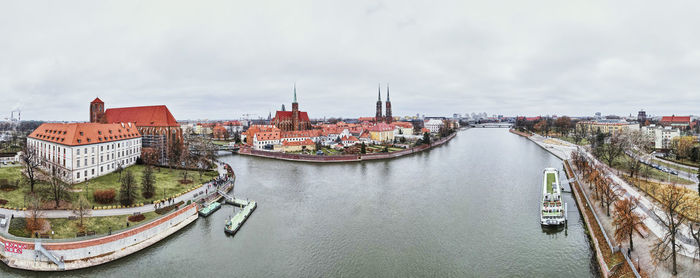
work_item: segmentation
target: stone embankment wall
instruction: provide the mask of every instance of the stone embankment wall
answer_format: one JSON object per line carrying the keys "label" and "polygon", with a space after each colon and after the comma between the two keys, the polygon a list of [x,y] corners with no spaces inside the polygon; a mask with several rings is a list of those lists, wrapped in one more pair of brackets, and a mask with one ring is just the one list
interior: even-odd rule
{"label": "stone embankment wall", "polygon": [[429,145],[423,145],[404,150],[386,153],[375,153],[351,155],[329,155],[331,156],[321,155],[291,154],[276,152],[257,150],[250,148],[242,148],[239,152],[239,154],[270,158],[293,161],[312,162],[351,162],[386,159],[399,157],[419,152],[442,145],[456,136],[456,133],[449,136],[433,142]]}
{"label": "stone embankment wall", "polygon": [[[196,203],[192,203],[170,214],[138,227],[111,235],[87,240],[66,242],[60,242],[42,241],[42,247],[46,249],[56,258],[63,261],[65,265],[65,270],[78,269],[97,265],[112,261],[143,249],[153,244],[186,226],[198,218]],[[0,259],[9,266],[15,268],[38,271],[57,271],[61,269],[48,258],[35,249],[34,241],[8,239],[0,236]],[[7,250],[10,246],[19,248],[21,250]]]}

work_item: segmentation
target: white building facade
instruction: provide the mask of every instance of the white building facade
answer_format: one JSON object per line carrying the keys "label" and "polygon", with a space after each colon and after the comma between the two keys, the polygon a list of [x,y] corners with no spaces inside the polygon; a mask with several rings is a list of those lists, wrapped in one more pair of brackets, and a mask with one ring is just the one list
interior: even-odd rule
{"label": "white building facade", "polygon": [[431,133],[438,133],[441,127],[443,127],[444,124],[442,120],[434,119],[430,119],[424,123],[425,128],[427,128],[430,132]]}
{"label": "white building facade", "polygon": [[648,136],[654,140],[654,149],[669,149],[674,138],[681,136],[680,130],[676,128],[669,127],[657,126],[652,124],[652,125],[642,127],[641,129],[642,133]]}
{"label": "white building facade", "polygon": [[73,123],[68,124],[62,123],[45,123],[40,126],[27,137],[27,145],[39,162],[41,169],[49,173],[55,171],[60,179],[67,183],[72,184],[81,182],[113,172],[120,167],[125,168],[135,164],[141,153],[142,139],[136,127],[130,124]]}

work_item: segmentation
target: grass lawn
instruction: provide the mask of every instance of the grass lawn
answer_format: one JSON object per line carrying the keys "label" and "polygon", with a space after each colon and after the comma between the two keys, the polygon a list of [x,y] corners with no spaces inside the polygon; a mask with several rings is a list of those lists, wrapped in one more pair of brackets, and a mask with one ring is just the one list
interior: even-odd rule
{"label": "grass lawn", "polygon": [[[94,231],[98,234],[104,234],[108,233],[111,227],[112,232],[126,228],[126,224],[130,215],[122,215],[120,216],[90,217],[84,218],[84,227],[79,227],[80,219],[70,220],[65,218],[49,219],[45,219],[50,223],[51,229],[55,234],[51,237],[55,239],[70,238],[75,238],[78,232]],[[23,218],[15,218],[11,223],[10,234],[23,237],[33,237],[35,236],[26,230],[26,220]],[[147,222],[160,216],[154,212],[144,213],[145,219],[138,222],[129,222],[131,227]]]}
{"label": "grass lawn", "polygon": [[660,165],[670,168],[674,169],[691,173],[698,174],[698,168],[690,169],[683,167],[678,166],[664,161],[659,159],[654,159],[653,162]]}
{"label": "grass lawn", "polygon": [[[29,185],[20,183],[19,188],[9,191],[4,190],[0,190],[0,199],[6,200],[8,201],[5,207],[24,207],[24,197],[30,190]],[[22,175],[21,171],[25,168],[21,167],[0,167],[0,180],[7,180],[9,184],[14,184],[16,180],[22,181]],[[46,186],[42,183],[38,182],[35,185],[35,189]]]}
{"label": "grass lawn", "polygon": [[[201,184],[219,175],[216,171],[210,171],[204,172],[200,180],[198,171],[188,171],[188,179],[193,183],[182,184],[178,181],[182,179],[182,170],[171,170],[167,168],[154,169],[154,174],[156,178],[156,195],[150,199],[146,199],[140,194],[141,184],[141,178],[145,165],[133,165],[123,171],[130,171],[134,176],[137,185],[138,191],[137,197],[134,203],[150,203],[154,200],[162,199],[165,191],[165,196],[169,197],[187,190],[192,187]],[[119,174],[115,172],[88,181],[89,191],[88,200],[97,206],[112,205],[118,205],[118,195],[121,184],[119,181]],[[20,184],[19,188],[11,191],[0,190],[0,199],[9,201],[4,207],[13,207],[20,208],[25,207],[24,198],[30,190],[29,186],[25,184]],[[111,204],[101,204],[94,202],[93,192],[98,189],[114,189],[116,194],[115,201]],[[0,167],[0,179],[6,179],[13,184],[15,180],[21,179],[21,173],[22,167]],[[68,192],[71,201],[77,199],[78,194],[82,194],[86,186],[86,182],[70,186],[76,192]],[[35,186],[35,191],[38,192],[48,187],[45,183],[38,182]]]}
{"label": "grass lawn", "polygon": [[551,194],[553,193],[553,189],[552,185],[555,181],[555,174],[553,173],[547,173],[547,193]]}
{"label": "grass lawn", "polygon": [[[182,179],[182,174],[183,170],[178,170],[160,167],[154,169],[156,193],[152,198],[146,199],[140,194],[141,184],[141,179],[145,165],[133,165],[124,170],[123,176],[127,170],[133,174],[139,191],[135,203],[150,203],[154,200],[162,199],[164,196],[168,197],[184,191],[194,186],[210,180],[219,174],[215,171],[208,171],[203,173],[201,180],[197,171],[188,171],[188,179],[193,183],[182,184],[178,181]],[[119,174],[115,172],[78,184],[71,186],[75,189],[80,189],[84,190],[87,182],[89,193],[88,200],[94,204],[101,206],[106,204],[95,203],[93,193],[95,190],[112,189],[116,190],[117,196],[113,205],[118,204],[118,195],[121,184],[119,181]]]}
{"label": "grass lawn", "polygon": [[[642,164],[640,170],[640,175],[645,175],[649,178],[664,181],[668,181],[673,182],[679,184],[694,184],[694,182],[681,178],[675,175],[669,174],[646,165]],[[615,159],[614,168],[626,173],[628,172],[627,166],[626,166],[629,160],[634,159],[626,154]],[[604,160],[600,160],[604,162]]]}
{"label": "grass lawn", "polygon": [[683,159],[677,160],[679,159],[672,159],[667,157],[665,158],[661,158],[659,159],[666,160],[667,160],[693,167],[699,167],[700,165],[700,163],[692,161],[688,159]]}
{"label": "grass lawn", "polygon": [[[574,137],[568,136],[558,136],[557,138],[570,143],[576,144],[573,138]],[[586,138],[582,138],[578,145],[584,146],[589,144],[588,140]]]}

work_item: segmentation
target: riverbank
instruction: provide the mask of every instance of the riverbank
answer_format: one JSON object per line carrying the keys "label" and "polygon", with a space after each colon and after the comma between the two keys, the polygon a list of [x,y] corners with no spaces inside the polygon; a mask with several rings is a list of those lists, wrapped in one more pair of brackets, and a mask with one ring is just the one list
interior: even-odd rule
{"label": "riverbank", "polygon": [[198,219],[197,205],[193,203],[170,214],[133,229],[102,237],[87,240],[62,242],[50,240],[30,241],[23,239],[11,239],[0,235],[0,241],[4,247],[0,253],[0,259],[10,267],[15,268],[34,271],[57,271],[72,270],[90,267],[106,263],[126,256],[144,249],[176,232]]}
{"label": "riverbank", "polygon": [[257,150],[248,147],[244,148],[241,148],[238,154],[252,156],[275,159],[288,161],[321,163],[336,162],[355,162],[375,160],[380,160],[396,158],[417,153],[440,146],[448,142],[458,134],[455,132],[447,137],[439,139],[437,141],[400,151],[385,153],[377,153],[350,155],[317,155],[295,154]]}
{"label": "riverbank", "polygon": [[[220,192],[227,192],[232,189],[235,181],[235,175],[228,164],[217,164],[217,170],[220,176],[230,177],[218,191],[209,183],[205,183],[186,193],[173,198],[173,211],[144,223],[121,230],[111,230],[101,235],[63,239],[37,239],[14,236],[4,232],[0,232],[0,258],[8,267],[33,271],[59,271],[81,269],[103,264],[132,254],[144,249],[178,231],[198,219],[198,205],[197,201],[219,197]],[[156,209],[154,205],[147,205],[137,207],[117,209],[96,210],[91,213],[99,215],[121,215],[125,216],[146,213]],[[55,211],[43,211],[44,218],[66,218],[71,216],[70,211],[59,210]],[[14,217],[23,217],[22,213]],[[208,190],[195,190],[204,188]]]}
{"label": "riverbank", "polygon": [[[526,136],[528,139],[557,157],[565,161],[565,169],[570,178],[575,178],[572,188],[575,194],[582,195],[586,198],[581,198],[582,203],[579,203],[579,208],[587,208],[580,213],[590,213],[589,219],[594,219],[585,221],[591,232],[591,237],[598,237],[591,243],[604,248],[596,247],[596,251],[604,256],[614,256],[605,250],[619,250],[620,244],[611,240],[614,229],[611,218],[606,216],[602,208],[594,205],[586,195],[587,188],[581,185],[586,182],[578,180],[572,165],[567,164],[570,160],[572,151],[578,150],[575,145],[556,139],[547,138],[537,135],[532,136]],[[612,178],[615,184],[624,191],[618,198],[629,196],[640,198],[640,205],[636,211],[646,217],[643,222],[647,231],[641,231],[645,235],[634,236],[641,242],[631,254],[641,265],[642,273],[647,273],[657,277],[667,277],[671,275],[667,268],[659,268],[654,265],[648,251],[651,249],[650,245],[663,235],[664,231],[656,218],[649,211],[653,209],[657,211],[656,205],[646,198],[650,197],[639,193],[636,188],[627,184],[610,169],[604,166],[605,175]],[[699,266],[684,255],[692,257],[693,247],[679,251],[678,263],[691,273],[695,273]],[[639,266],[634,265],[627,256],[626,252],[622,252],[628,265],[628,270]],[[584,154],[597,165],[605,165],[593,158],[591,154],[583,150]],[[609,267],[609,261],[618,261],[614,259],[608,260],[605,266],[601,264],[607,260],[599,260],[603,275],[605,275],[604,267]],[[610,265],[609,271],[617,270]],[[688,245],[682,240],[681,245]],[[689,229],[685,228],[681,231],[685,232]],[[566,166],[572,166],[568,170]],[[602,242],[607,244],[598,244]]]}

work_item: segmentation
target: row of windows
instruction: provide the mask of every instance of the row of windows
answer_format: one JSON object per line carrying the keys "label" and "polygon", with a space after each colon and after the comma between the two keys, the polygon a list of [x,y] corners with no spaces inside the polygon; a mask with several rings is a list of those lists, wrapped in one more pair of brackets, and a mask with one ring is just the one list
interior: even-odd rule
{"label": "row of windows", "polygon": [[[122,165],[126,165],[131,164],[136,162],[136,158],[132,157],[122,160],[120,164]],[[110,171],[111,168],[112,170],[116,168],[116,163],[111,163],[113,164],[107,164],[106,167],[106,171]],[[84,170],[83,173],[83,178],[87,178],[88,174],[88,170]],[[100,174],[104,173],[105,171],[105,166],[100,166]],[[76,172],[76,179],[80,180],[81,176],[81,172]],[[94,168],[89,170],[92,176],[96,175],[95,174],[95,170]]]}

